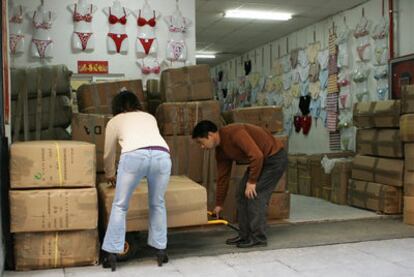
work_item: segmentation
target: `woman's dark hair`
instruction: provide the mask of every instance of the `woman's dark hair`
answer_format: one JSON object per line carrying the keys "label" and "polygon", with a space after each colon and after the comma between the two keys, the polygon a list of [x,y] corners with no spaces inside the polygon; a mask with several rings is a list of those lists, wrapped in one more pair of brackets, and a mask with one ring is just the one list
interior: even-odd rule
{"label": "woman's dark hair", "polygon": [[141,104],[139,100],[135,94],[129,91],[121,91],[120,93],[115,96],[114,97],[112,101],[112,112],[114,116],[121,113],[128,112],[137,111],[141,110]]}
{"label": "woman's dark hair", "polygon": [[192,133],[192,137],[193,139],[200,138],[207,138],[209,132],[213,132],[213,133],[217,132],[218,129],[216,125],[212,122],[208,120],[202,120],[204,121],[200,121],[194,128]]}

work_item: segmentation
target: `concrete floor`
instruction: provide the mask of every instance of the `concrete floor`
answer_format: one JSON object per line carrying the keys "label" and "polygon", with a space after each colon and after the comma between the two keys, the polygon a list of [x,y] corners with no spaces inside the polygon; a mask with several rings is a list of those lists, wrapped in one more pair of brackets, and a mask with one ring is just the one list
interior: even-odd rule
{"label": "concrete floor", "polygon": [[158,269],[154,259],[145,248],[145,234],[136,235],[139,251],[137,258],[125,263],[119,263],[119,270],[113,273],[98,266],[24,272],[5,272],[6,277],[24,276],[127,276],[236,276],[309,276],[414,276],[414,226],[402,224],[401,217],[379,215],[375,213],[346,206],[336,205],[323,200],[304,196],[292,195],[291,204],[291,217],[282,224],[270,225],[268,231],[269,246],[265,248],[242,250],[224,244],[225,239],[235,235],[234,231],[224,226],[211,226],[179,230],[171,230],[169,236],[169,250],[171,262]]}

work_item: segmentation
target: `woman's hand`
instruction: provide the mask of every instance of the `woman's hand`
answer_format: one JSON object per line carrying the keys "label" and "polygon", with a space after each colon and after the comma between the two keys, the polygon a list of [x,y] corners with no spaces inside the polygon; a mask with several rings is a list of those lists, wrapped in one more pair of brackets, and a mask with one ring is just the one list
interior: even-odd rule
{"label": "woman's hand", "polygon": [[111,184],[111,186],[115,187],[116,183],[116,177],[114,176],[112,177],[108,177],[106,178],[107,182],[107,183]]}

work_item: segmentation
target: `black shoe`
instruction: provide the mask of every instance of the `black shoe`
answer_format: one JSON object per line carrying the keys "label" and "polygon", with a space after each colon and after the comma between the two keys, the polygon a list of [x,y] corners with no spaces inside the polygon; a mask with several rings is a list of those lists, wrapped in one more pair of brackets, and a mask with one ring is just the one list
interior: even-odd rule
{"label": "black shoe", "polygon": [[115,271],[116,269],[116,254],[112,253],[111,253],[104,251],[104,258],[103,256],[102,264],[103,268],[111,268],[111,271]]}
{"label": "black shoe", "polygon": [[226,244],[229,245],[236,245],[241,242],[245,241],[246,240],[239,236],[231,238],[230,238],[226,240]]}
{"label": "black shoe", "polygon": [[158,250],[156,254],[158,265],[159,266],[161,267],[163,263],[168,263],[169,260],[167,252],[164,250]]}
{"label": "black shoe", "polygon": [[246,241],[242,241],[237,244],[237,247],[239,248],[243,248],[260,247],[265,247],[267,246],[267,242],[265,241],[255,241],[250,240]]}

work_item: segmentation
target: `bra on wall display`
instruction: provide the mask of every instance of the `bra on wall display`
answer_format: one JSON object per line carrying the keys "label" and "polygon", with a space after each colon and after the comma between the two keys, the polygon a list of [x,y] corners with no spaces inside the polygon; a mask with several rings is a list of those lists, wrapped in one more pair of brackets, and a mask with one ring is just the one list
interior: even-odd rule
{"label": "bra on wall display", "polygon": [[160,17],[160,13],[151,7],[146,0],[144,3],[143,7],[133,13],[136,15],[138,28],[136,44],[136,51],[138,58],[143,58],[149,55],[156,56],[158,48],[155,30],[157,23],[158,18]]}
{"label": "bra on wall display", "polygon": [[127,17],[131,14],[131,10],[121,5],[121,3],[119,0],[115,0],[111,6],[103,9],[108,18],[109,30],[106,41],[107,41],[107,48],[109,53],[118,53],[125,54],[129,51],[128,42],[128,36],[126,33]]}
{"label": "bra on wall display", "polygon": [[21,5],[15,6],[11,5],[10,10],[11,17],[9,19],[9,29],[10,33],[9,35],[10,55],[19,55],[24,52],[25,42],[25,37],[23,33],[23,16],[26,9],[25,7]]}
{"label": "bra on wall display", "polygon": [[72,49],[76,51],[92,51],[95,47],[95,38],[93,34],[92,27],[93,14],[97,11],[97,7],[91,3],[85,0],[78,0],[78,2],[74,4],[69,5],[68,8],[71,12],[73,16],[74,31],[72,35]]}
{"label": "bra on wall display", "polygon": [[187,55],[188,50],[185,41],[185,35],[192,23],[191,20],[183,16],[180,10],[177,0],[176,5],[176,10],[171,15],[164,17],[164,19],[168,27],[169,33],[169,38],[167,42],[166,55],[166,59],[171,62],[181,62],[186,63],[187,59]]}
{"label": "bra on wall display", "polygon": [[35,11],[28,12],[32,15],[32,24],[34,29],[30,49],[32,57],[43,59],[53,57],[53,40],[51,36],[51,31],[53,23],[56,18],[55,13],[51,11],[46,9],[46,8],[43,2]]}

